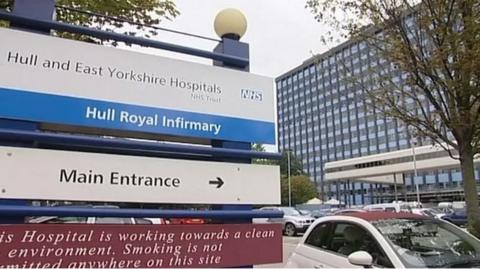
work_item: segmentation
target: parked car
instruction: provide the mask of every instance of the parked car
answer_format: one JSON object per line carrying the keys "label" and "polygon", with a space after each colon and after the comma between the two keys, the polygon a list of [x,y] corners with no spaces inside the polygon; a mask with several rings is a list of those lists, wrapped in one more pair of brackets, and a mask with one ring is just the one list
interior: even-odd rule
{"label": "parked car", "polygon": [[449,267],[480,267],[480,240],[465,232],[459,228],[445,221],[410,213],[378,212],[366,212],[324,217],[316,220],[303,236],[287,263],[285,267],[308,268],[349,268],[358,266],[365,267],[410,268]]}
{"label": "parked car", "polygon": [[173,218],[169,219],[169,224],[204,224],[208,222],[204,219],[200,218]]}
{"label": "parked car", "polygon": [[439,208],[443,208],[457,210],[461,210],[466,208],[466,202],[464,201],[455,201],[451,202],[440,202],[438,205]]}
{"label": "parked car", "polygon": [[317,218],[325,216],[329,214],[330,214],[330,212],[326,210],[322,210],[314,209],[316,210],[306,209],[297,209],[303,214],[301,215],[309,216],[316,219]]}
{"label": "parked car", "polygon": [[452,211],[445,211],[449,209],[433,208],[414,208],[413,210],[412,208],[412,213],[421,215],[428,216],[436,218],[441,218],[448,213],[445,212],[454,212]]}
{"label": "parked car", "polygon": [[95,224],[168,224],[168,222],[161,218],[143,218],[121,217],[68,217],[46,216],[41,216],[43,217],[32,218],[26,221],[29,223],[55,224],[70,224],[74,223]]}
{"label": "parked car", "polygon": [[403,203],[399,202],[401,203],[386,203],[376,204],[366,205],[363,209],[367,211],[378,211],[397,212],[411,212],[411,206],[407,203]]}
{"label": "parked car", "polygon": [[341,209],[334,212],[333,215],[341,215],[349,213],[356,213],[367,212],[366,210],[362,209],[351,208],[349,209]]}
{"label": "parked car", "polygon": [[463,226],[467,225],[468,221],[468,219],[467,214],[465,210],[461,210],[459,211],[455,211],[451,213],[443,215],[445,216],[440,217],[444,220],[452,223],[459,226]]}
{"label": "parked car", "polygon": [[[156,218],[146,217],[142,218],[124,217],[93,217],[79,216],[75,217],[43,216],[38,217],[30,217],[26,218],[25,223],[36,223],[59,224],[81,223],[90,224],[168,224],[168,221],[162,218]],[[119,209],[120,207],[116,205],[95,205],[84,204],[80,205],[67,205],[69,206],[62,205],[62,207],[77,208],[84,208],[107,209]]]}
{"label": "parked car", "polygon": [[307,216],[311,216],[311,212],[312,213],[310,210],[302,209],[297,209],[302,215]]}
{"label": "parked car", "polygon": [[284,218],[270,218],[263,221],[255,221],[253,222],[282,223],[283,225],[283,231],[285,235],[290,236],[294,236],[298,233],[301,233],[306,231],[310,225],[314,222],[314,218],[308,215],[302,215],[300,211],[292,207],[264,207],[259,210],[281,210],[284,214]]}

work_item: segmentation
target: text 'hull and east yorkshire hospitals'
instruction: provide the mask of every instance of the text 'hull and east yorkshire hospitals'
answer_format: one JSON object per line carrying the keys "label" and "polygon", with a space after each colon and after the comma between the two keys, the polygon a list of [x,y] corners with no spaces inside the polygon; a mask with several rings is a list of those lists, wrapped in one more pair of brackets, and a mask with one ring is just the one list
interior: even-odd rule
{"label": "text 'hull and east yorkshire hospitals'", "polygon": [[[188,137],[271,144],[275,144],[275,121],[273,81],[269,78],[238,71],[192,63],[90,44],[46,36],[34,35],[25,32],[0,29],[0,34],[5,37],[0,46],[0,71],[2,75],[0,82],[0,117],[58,124],[130,131]],[[69,50],[61,49],[68,46]]]}

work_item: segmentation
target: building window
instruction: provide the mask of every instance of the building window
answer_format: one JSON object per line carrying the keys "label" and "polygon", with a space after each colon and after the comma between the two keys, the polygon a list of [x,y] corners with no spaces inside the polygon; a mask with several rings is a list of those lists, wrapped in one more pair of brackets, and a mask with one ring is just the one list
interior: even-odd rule
{"label": "building window", "polygon": [[452,173],[452,181],[457,182],[462,181],[462,175],[460,171],[458,170],[454,170]]}

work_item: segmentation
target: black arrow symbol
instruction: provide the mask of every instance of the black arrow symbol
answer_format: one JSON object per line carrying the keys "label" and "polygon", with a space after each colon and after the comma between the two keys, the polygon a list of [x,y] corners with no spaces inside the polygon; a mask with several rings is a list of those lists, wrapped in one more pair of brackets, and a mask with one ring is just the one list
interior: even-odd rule
{"label": "black arrow symbol", "polygon": [[209,184],[213,185],[215,184],[218,186],[215,188],[219,188],[223,186],[224,182],[220,177],[216,177],[216,180],[211,180],[210,179]]}

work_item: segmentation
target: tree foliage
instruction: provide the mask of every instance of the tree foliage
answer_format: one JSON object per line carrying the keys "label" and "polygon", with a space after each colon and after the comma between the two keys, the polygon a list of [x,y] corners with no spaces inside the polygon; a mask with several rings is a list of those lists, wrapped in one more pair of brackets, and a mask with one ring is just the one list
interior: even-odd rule
{"label": "tree foliage", "polygon": [[5,9],[3,10],[11,11],[12,8],[14,3],[14,0],[0,0],[0,9]]}
{"label": "tree foliage", "polygon": [[[269,165],[278,165],[278,163],[276,160],[266,159],[254,159],[253,158],[252,163],[256,164]],[[253,144],[252,146],[252,150],[254,151],[261,152],[266,152],[266,150],[263,144]]]}
{"label": "tree foliage", "polygon": [[263,144],[253,144],[252,146],[252,150],[254,151],[261,152],[265,152],[266,150]]}
{"label": "tree foliage", "polygon": [[429,138],[432,142],[448,151],[452,157],[460,160],[464,184],[470,230],[480,236],[480,213],[474,171],[473,158],[480,148],[480,63],[477,59],[480,54],[480,6],[477,1],[433,0],[414,1],[408,0],[308,0],[307,4],[319,22],[327,23],[345,36],[350,36],[355,41],[368,43],[369,53],[381,57],[380,65],[370,70],[373,75],[368,76],[356,74],[346,69],[345,78],[354,80],[356,85],[364,89],[369,98],[373,113],[380,113],[390,118],[398,119],[406,127],[411,128],[416,136]]}
{"label": "tree foliage", "polygon": [[[307,175],[299,175],[291,177],[291,201],[292,206],[304,203],[310,199],[318,197],[317,191],[314,183],[310,179]],[[288,181],[288,177],[282,175],[281,184],[281,197],[282,205],[288,205],[289,203]]]}
{"label": "tree foliage", "polygon": [[[290,162],[290,175],[292,176],[301,175],[305,175],[305,172],[303,170],[303,165],[300,159],[295,156],[293,152],[289,151],[282,152],[282,158],[279,160],[257,159],[253,159],[253,163],[257,164],[274,165],[280,165],[280,171],[281,175],[287,176],[288,172],[289,160]],[[266,150],[262,144],[252,144],[252,151],[265,152]],[[287,158],[290,157],[290,161],[289,158]]]}
{"label": "tree foliage", "polygon": [[[290,175],[292,195],[292,205],[300,204],[318,196],[315,184],[304,172],[302,162],[290,150],[282,153],[282,158],[279,160],[255,159],[252,162],[256,164],[273,165],[280,165],[281,183],[281,195],[282,205],[289,205],[288,176],[289,161],[290,163]],[[253,144],[252,150],[261,152],[265,152],[265,147],[261,144]]]}
{"label": "tree foliage", "polygon": [[[160,23],[162,19],[174,19],[179,13],[173,0],[107,0],[103,1],[87,0],[57,0],[56,19],[58,21],[110,31],[114,31],[132,35],[140,35],[145,37],[149,37],[157,34],[155,30],[138,25],[133,26],[121,21],[114,20],[100,16],[94,16],[70,9],[62,8],[66,7],[84,11],[96,13],[112,17],[116,17],[124,20],[146,25],[156,25]],[[67,33],[62,33],[63,37],[99,42],[98,40],[82,35]],[[0,0],[0,9],[12,10],[13,6],[13,0]]]}
{"label": "tree foliage", "polygon": [[305,175],[305,173],[303,170],[303,166],[302,161],[295,156],[292,151],[287,151],[282,153],[282,159],[278,161],[278,165],[280,165],[280,173],[283,175],[288,175],[288,166],[289,158],[287,157],[290,157],[290,175],[293,176],[301,175]]}

